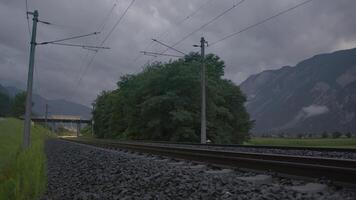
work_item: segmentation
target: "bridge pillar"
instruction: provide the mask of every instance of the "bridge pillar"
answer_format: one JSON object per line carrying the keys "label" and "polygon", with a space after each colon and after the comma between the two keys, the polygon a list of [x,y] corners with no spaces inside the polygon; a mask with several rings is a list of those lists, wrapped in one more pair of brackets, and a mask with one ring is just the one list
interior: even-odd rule
{"label": "bridge pillar", "polygon": [[77,124],[77,137],[79,137],[80,133],[80,127],[81,123],[79,121]]}
{"label": "bridge pillar", "polygon": [[52,124],[51,128],[53,135],[55,132],[55,122],[52,122]]}

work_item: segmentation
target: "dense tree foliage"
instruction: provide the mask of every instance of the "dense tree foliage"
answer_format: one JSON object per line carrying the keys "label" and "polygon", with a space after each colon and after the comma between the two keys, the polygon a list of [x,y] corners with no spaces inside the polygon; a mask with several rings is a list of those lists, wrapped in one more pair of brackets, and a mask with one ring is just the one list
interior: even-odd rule
{"label": "dense tree foliage", "polygon": [[[93,116],[95,123],[94,127],[96,136],[102,138],[117,138],[134,139],[157,140],[198,142],[200,137],[201,94],[200,73],[200,58],[198,54],[192,53],[183,59],[164,63],[156,63],[146,66],[142,72],[135,75],[124,75],[117,84],[118,89],[110,92],[102,92],[97,98],[94,104]],[[252,124],[244,107],[245,98],[238,87],[231,81],[223,79],[225,64],[216,56],[211,54],[206,56],[207,78],[207,129],[208,139],[215,143],[240,143],[246,140]]]}
{"label": "dense tree foliage", "polygon": [[10,107],[11,101],[10,101],[11,99],[10,98],[7,94],[3,93],[0,92],[0,117],[3,117],[9,115],[10,111]]}
{"label": "dense tree foliage", "polygon": [[24,115],[25,111],[26,94],[25,92],[21,92],[16,95],[12,101],[11,108],[11,115],[15,117],[19,117],[23,115]]}

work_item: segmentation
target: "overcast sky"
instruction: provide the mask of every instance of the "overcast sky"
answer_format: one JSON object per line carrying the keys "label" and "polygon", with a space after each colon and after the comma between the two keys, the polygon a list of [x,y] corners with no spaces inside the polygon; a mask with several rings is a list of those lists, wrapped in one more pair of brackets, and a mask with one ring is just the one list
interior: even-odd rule
{"label": "overcast sky", "polygon": [[[162,51],[166,48],[159,45],[150,45],[150,38],[157,38],[168,44],[173,44],[191,32],[232,6],[241,0],[136,0],[120,23],[104,44],[112,49],[98,51],[91,65],[87,65],[95,52],[80,48],[51,45],[37,46],[36,52],[34,92],[50,99],[64,99],[90,105],[100,91],[114,89],[121,74],[136,73],[153,57],[139,56],[139,50]],[[315,0],[310,3],[257,27],[207,48],[205,52],[218,54],[226,63],[225,77],[239,84],[250,75],[269,69],[275,69],[287,65],[293,66],[300,61],[316,54],[356,47],[356,0]],[[106,24],[100,35],[70,41],[66,43],[96,45],[102,41],[130,3],[130,0],[28,0],[29,10],[38,9],[41,20],[53,23],[53,25],[38,24],[37,42],[47,41],[90,33],[98,30],[101,25]],[[23,88],[27,79],[29,48],[29,34],[25,12],[25,0],[0,0],[0,83]],[[205,37],[207,41],[212,43],[229,34],[240,30],[252,24],[299,3],[304,0],[246,0],[226,14],[179,44],[175,47],[183,52],[199,51],[191,45],[198,44],[201,36]],[[181,23],[183,19],[202,6],[204,6],[193,16]],[[115,3],[111,16],[107,17]],[[161,61],[168,58],[156,58]],[[177,52],[167,51],[172,55]]]}

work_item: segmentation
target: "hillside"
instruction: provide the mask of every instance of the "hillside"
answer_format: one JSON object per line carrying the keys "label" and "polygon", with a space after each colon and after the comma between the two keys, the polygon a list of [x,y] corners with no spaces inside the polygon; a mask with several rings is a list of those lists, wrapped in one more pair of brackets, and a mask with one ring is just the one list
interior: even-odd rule
{"label": "hillside", "polygon": [[[86,106],[65,100],[61,99],[57,99],[51,100],[45,98],[39,95],[35,94],[33,94],[33,100],[34,104],[33,109],[33,113],[36,115],[40,115],[40,116],[45,114],[45,106],[47,102],[49,109],[49,115],[79,115],[86,119],[92,118],[91,117],[91,108],[90,108]],[[0,85],[0,90],[6,90],[8,95],[13,98],[15,95],[22,91],[22,90],[19,89],[15,87],[8,86],[4,87]]]}
{"label": "hillside", "polygon": [[320,133],[324,131],[329,131],[356,132],[356,49],[349,49],[327,54],[318,55],[298,63],[295,67],[286,66],[276,70],[268,70],[251,76],[239,86],[248,98],[246,106],[251,116],[256,122],[253,132],[258,134],[267,133],[287,133],[291,134],[304,133]]}

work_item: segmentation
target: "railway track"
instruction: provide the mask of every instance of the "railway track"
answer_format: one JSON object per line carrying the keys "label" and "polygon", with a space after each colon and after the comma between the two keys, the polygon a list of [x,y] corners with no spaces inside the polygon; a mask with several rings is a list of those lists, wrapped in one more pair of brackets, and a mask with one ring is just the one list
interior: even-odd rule
{"label": "railway track", "polygon": [[74,139],[65,139],[70,141],[85,144],[106,148],[115,149],[127,149],[144,153],[148,153],[185,159],[220,165],[224,165],[234,167],[250,169],[266,171],[271,171],[283,174],[312,178],[323,178],[345,185],[350,185],[355,186],[356,181],[356,160],[344,159],[336,159],[316,157],[285,155],[276,154],[254,153],[203,149],[170,145],[155,145],[152,143],[146,144],[142,142],[124,142],[105,140],[100,140],[96,139],[92,140]]}
{"label": "railway track", "polygon": [[210,143],[206,144],[196,143],[190,143],[174,142],[154,141],[148,141],[150,142],[144,141],[133,141],[131,142],[137,143],[141,143],[145,144],[146,143],[170,145],[178,145],[191,146],[212,147],[222,147],[227,148],[225,147],[234,148],[245,148],[266,149],[271,149],[292,150],[305,150],[309,151],[330,152],[341,152],[356,153],[356,148],[341,148],[321,147],[308,147],[310,146],[305,147],[291,146],[270,145],[250,145],[230,144],[214,144]]}

